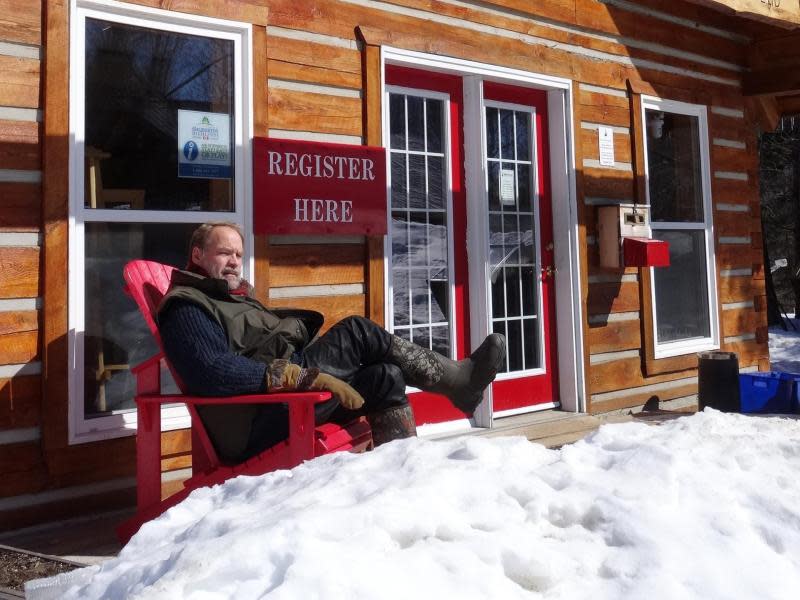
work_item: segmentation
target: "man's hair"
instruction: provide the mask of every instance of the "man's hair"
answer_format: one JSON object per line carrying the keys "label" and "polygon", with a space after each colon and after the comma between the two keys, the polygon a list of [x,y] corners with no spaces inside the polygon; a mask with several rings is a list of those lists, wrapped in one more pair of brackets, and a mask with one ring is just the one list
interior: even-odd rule
{"label": "man's hair", "polygon": [[204,251],[210,236],[213,230],[219,227],[227,227],[236,231],[244,243],[244,236],[241,228],[238,224],[231,222],[221,222],[210,222],[200,225],[193,233],[190,240],[189,249],[189,260],[191,261],[192,250],[196,247]]}

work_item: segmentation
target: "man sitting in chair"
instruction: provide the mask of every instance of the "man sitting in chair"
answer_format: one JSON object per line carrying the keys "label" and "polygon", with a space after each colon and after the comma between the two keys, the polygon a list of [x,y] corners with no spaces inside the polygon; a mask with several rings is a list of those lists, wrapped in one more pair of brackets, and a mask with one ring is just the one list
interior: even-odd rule
{"label": "man sitting in chair", "polygon": [[[404,390],[407,384],[445,395],[453,405],[468,415],[473,413],[504,359],[505,341],[501,334],[490,334],[470,357],[457,362],[391,334],[368,319],[358,316],[347,317],[334,325],[322,336],[316,337],[324,317],[315,311],[267,309],[250,295],[251,287],[242,277],[243,234],[237,225],[229,223],[207,223],[197,228],[191,237],[189,262],[185,271],[175,270],[170,287],[159,307],[157,318],[165,353],[191,395],[222,396],[286,391],[325,390],[332,393],[333,399],[315,406],[315,423],[346,422],[364,414],[372,427],[374,444],[416,435],[414,417]],[[201,416],[220,455],[227,460],[244,460],[288,437],[288,410],[279,404],[202,407]]]}

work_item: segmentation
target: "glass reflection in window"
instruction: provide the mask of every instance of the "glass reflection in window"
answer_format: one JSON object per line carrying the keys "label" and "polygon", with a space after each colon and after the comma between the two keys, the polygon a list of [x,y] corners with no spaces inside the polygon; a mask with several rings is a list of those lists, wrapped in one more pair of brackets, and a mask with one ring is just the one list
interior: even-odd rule
{"label": "glass reflection in window", "polygon": [[234,211],[234,41],[131,26],[87,17],[85,36],[85,164],[84,207],[105,209]]}
{"label": "glass reflection in window", "polygon": [[492,330],[507,336],[507,357],[503,372],[517,371],[541,367],[538,308],[539,282],[534,276],[537,260],[534,220],[535,200],[533,175],[532,122],[531,113],[495,107],[486,107],[487,172]]}
{"label": "glass reflection in window", "polygon": [[391,186],[391,216],[393,333],[448,356],[452,354],[451,346],[448,245],[449,231],[446,196],[447,183],[444,124],[445,106],[442,100],[392,93],[389,99]]}
{"label": "glass reflection in window", "polygon": [[122,270],[125,264],[131,259],[147,259],[178,266],[185,265],[189,239],[196,224],[151,224],[85,223],[85,314],[84,349],[84,413],[87,418],[103,416],[114,411],[135,409],[134,399],[136,383],[129,369],[157,353],[158,347],[134,301],[123,292]]}

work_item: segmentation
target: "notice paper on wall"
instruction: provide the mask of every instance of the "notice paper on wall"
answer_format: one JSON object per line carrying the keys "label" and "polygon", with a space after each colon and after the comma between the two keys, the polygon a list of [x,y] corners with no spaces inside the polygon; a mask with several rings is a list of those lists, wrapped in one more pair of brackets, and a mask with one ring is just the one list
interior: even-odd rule
{"label": "notice paper on wall", "polygon": [[500,186],[500,199],[502,204],[507,205],[515,205],[515,191],[514,187],[515,179],[515,171],[512,169],[501,169]]}
{"label": "notice paper on wall", "polygon": [[599,162],[601,166],[615,166],[615,160],[613,130],[611,127],[600,126],[598,129],[599,135]]}
{"label": "notice paper on wall", "polygon": [[230,131],[231,116],[225,113],[215,113],[178,109],[178,176],[184,178],[229,179],[232,175],[232,153]]}

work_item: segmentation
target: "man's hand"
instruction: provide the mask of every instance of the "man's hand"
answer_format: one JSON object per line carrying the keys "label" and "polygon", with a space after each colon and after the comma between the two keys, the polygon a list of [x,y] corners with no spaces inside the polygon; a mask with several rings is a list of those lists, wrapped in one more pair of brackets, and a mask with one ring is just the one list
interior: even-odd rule
{"label": "man's hand", "polygon": [[357,391],[348,384],[341,380],[328,374],[320,373],[317,368],[303,368],[284,359],[276,359],[271,362],[266,371],[267,392],[281,392],[302,391],[308,389],[329,391],[340,404],[350,410],[356,410],[364,404],[364,399]]}
{"label": "man's hand", "polygon": [[285,359],[276,359],[271,362],[267,369],[266,374],[267,392],[293,391],[297,389],[303,370],[300,366],[292,363]]}
{"label": "man's hand", "polygon": [[364,399],[355,389],[345,382],[328,374],[320,373],[311,384],[310,389],[317,390],[323,390],[331,392],[334,397],[338,400],[343,407],[350,410],[358,410],[364,403]]}

